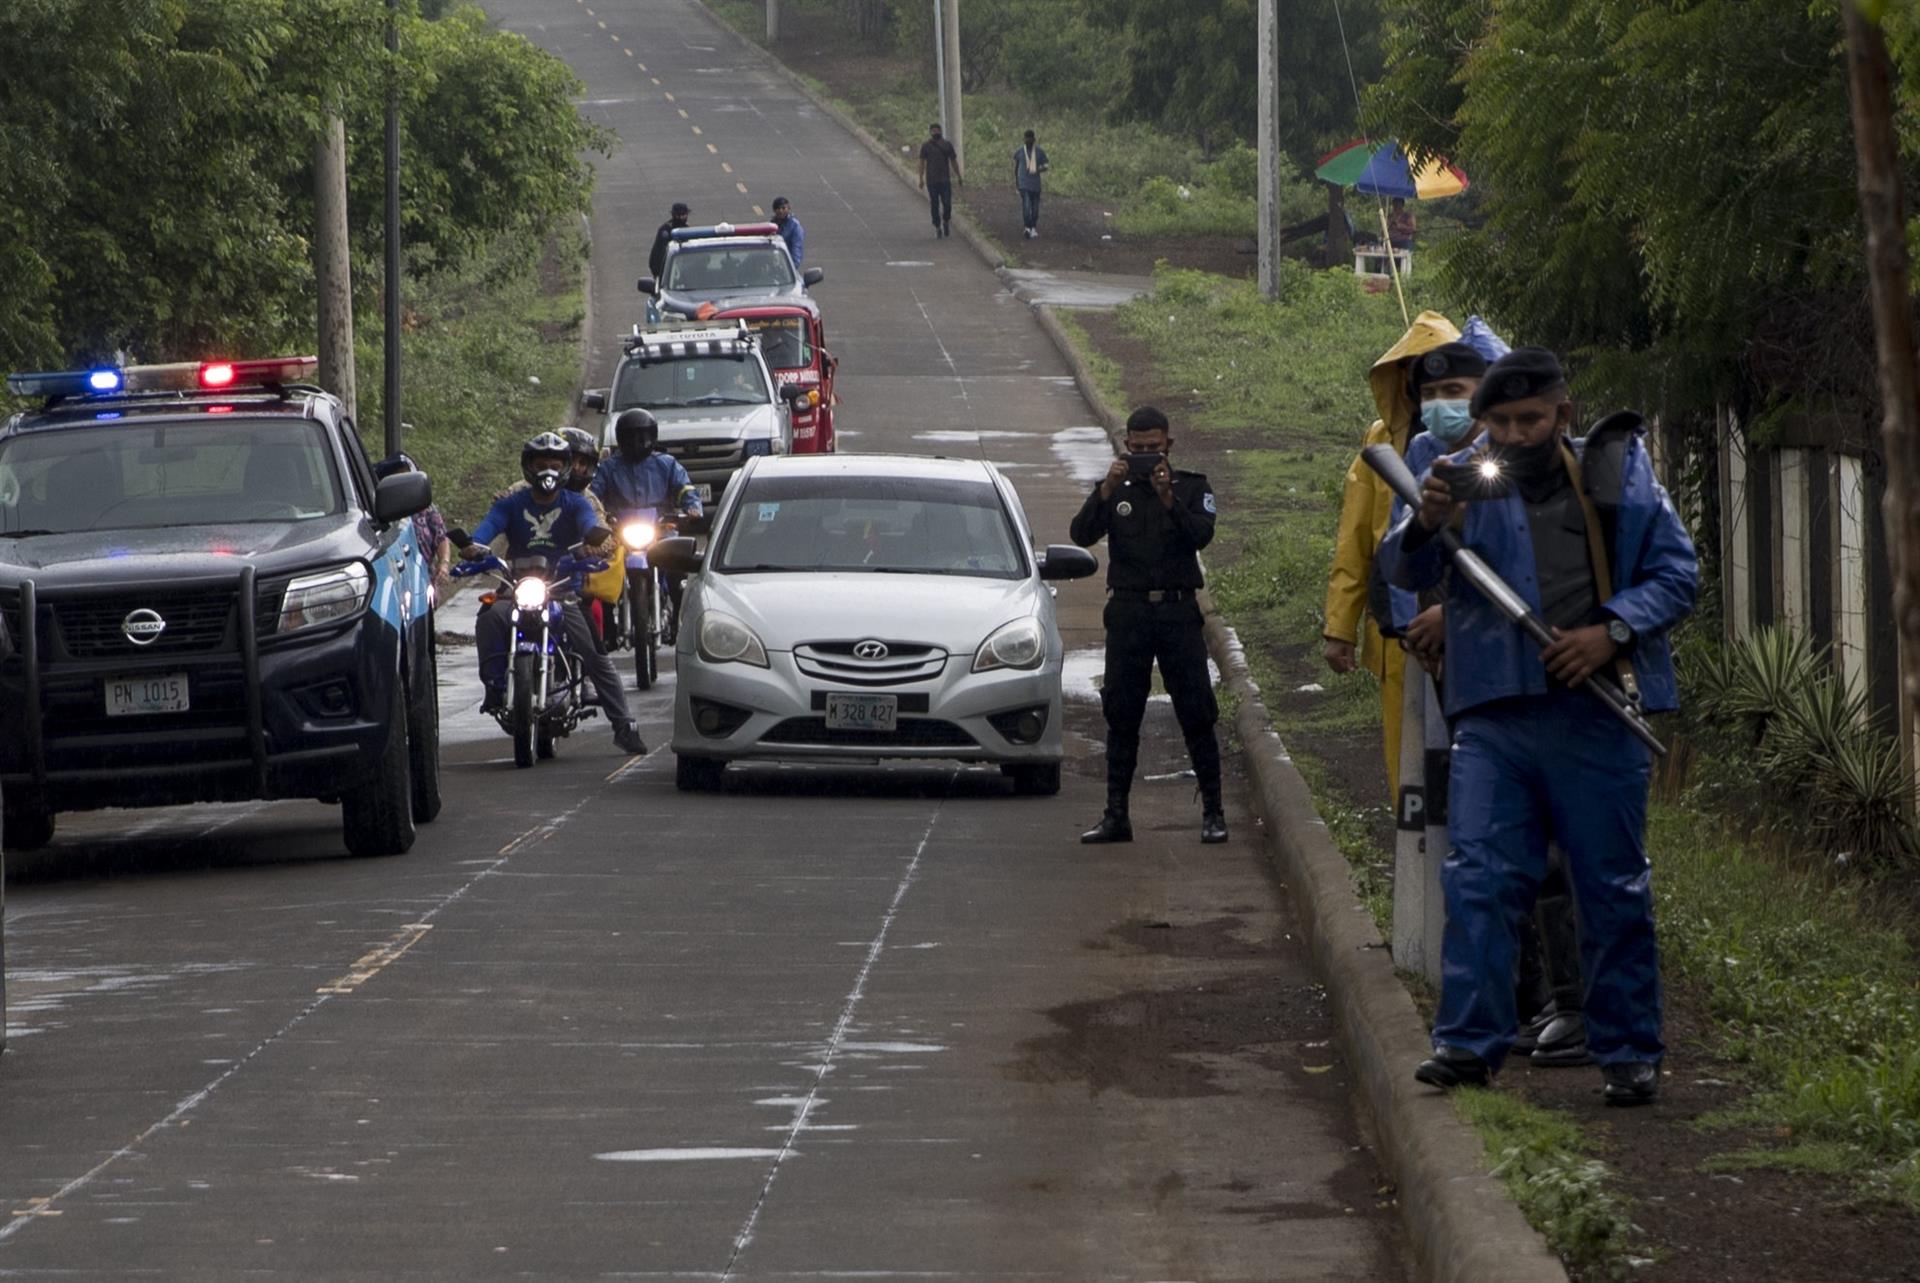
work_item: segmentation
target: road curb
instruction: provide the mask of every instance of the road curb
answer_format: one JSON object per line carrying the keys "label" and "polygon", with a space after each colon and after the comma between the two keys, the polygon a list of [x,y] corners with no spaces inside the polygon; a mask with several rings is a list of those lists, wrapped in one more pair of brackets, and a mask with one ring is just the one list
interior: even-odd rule
{"label": "road curb", "polygon": [[[884,163],[908,188],[924,198],[915,170],[909,167],[865,127],[766,49],[735,29],[702,0],[689,0],[707,14],[724,33],[772,71],[786,80],[818,109],[838,124]],[[955,203],[952,221],[956,234],[965,241],[991,266],[998,270],[1006,265],[1005,253],[977,229],[969,215]]]}
{"label": "road curb", "polygon": [[[1356,1074],[1359,1100],[1373,1121],[1383,1160],[1396,1185],[1404,1222],[1424,1276],[1436,1283],[1568,1283],[1564,1267],[1484,1165],[1482,1140],[1442,1096],[1412,1082],[1411,1070],[1429,1051],[1427,1030],[1353,886],[1347,861],[1333,843],[1307,786],[1273,726],[1238,639],[1205,589],[1201,594],[1209,650],[1237,704],[1236,722],[1258,809],[1285,880],[1293,890],[1316,965],[1326,982],[1348,1060]],[[1050,305],[1035,303],[1032,309],[1072,371],[1080,390],[1119,450],[1125,420],[1100,389],[1083,354],[1069,339]]]}

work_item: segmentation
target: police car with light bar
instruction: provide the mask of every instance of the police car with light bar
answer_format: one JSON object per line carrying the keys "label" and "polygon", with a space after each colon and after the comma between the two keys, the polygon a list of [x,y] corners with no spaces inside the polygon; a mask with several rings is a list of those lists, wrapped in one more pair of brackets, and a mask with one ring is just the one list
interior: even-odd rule
{"label": "police car with light bar", "polygon": [[9,375],[9,392],[42,403],[0,425],[0,784],[6,845],[27,850],[51,841],[56,813],[108,807],[313,797],[341,803],[346,846],[356,856],[402,854],[441,807],[430,566],[408,519],[431,503],[429,479],[415,471],[377,480],[345,407],[311,380],[318,362],[304,357]]}
{"label": "police car with light bar", "polygon": [[600,435],[605,449],[617,449],[612,427],[620,411],[639,406],[652,412],[660,426],[660,447],[682,462],[704,502],[715,499],[749,458],[792,452],[794,402],[807,396],[804,386],[779,383],[766,365],[757,336],[743,320],[733,322],[636,327],[626,339],[611,387],[586,392],[583,405],[606,414]]}
{"label": "police car with light bar", "polygon": [[798,269],[775,223],[735,224],[673,229],[660,279],[640,278],[637,289],[648,298],[647,321],[654,324],[665,318],[699,318],[721,308],[749,300],[798,300],[806,298],[808,289],[824,280],[823,268]]}

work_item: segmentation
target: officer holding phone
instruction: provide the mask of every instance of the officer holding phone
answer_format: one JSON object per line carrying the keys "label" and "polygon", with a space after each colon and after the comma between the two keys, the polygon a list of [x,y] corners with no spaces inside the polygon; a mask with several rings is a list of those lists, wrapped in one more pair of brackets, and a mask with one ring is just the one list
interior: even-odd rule
{"label": "officer holding phone", "polygon": [[1203,809],[1202,842],[1219,843],[1228,840],[1221,794],[1221,759],[1214,728],[1218,718],[1196,593],[1204,583],[1197,555],[1213,538],[1216,501],[1205,475],[1172,469],[1168,460],[1173,441],[1167,416],[1155,407],[1140,407],[1126,421],[1126,454],[1117,457],[1070,525],[1071,539],[1084,548],[1109,540],[1109,597],[1104,616],[1106,640],[1102,703],[1107,723],[1108,793],[1106,809],[1096,825],[1081,836],[1084,843],[1130,842],[1129,794],[1138,758],[1139,733],[1149,697],[1153,667],[1157,660],[1193,765]]}

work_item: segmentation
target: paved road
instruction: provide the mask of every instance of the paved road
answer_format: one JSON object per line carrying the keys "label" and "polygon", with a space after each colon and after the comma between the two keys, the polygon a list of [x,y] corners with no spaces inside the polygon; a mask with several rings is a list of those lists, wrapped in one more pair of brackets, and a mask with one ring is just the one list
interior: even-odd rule
{"label": "paved road", "polygon": [[[1393,1212],[1354,1129],[1329,1022],[1237,792],[1228,799],[1235,843],[1204,849],[1170,714],[1158,705],[1132,848],[1087,853],[1070,839],[1099,810],[1097,586],[1073,585],[1061,597],[1074,657],[1068,785],[1059,800],[1013,799],[996,772],[946,769],[735,771],[722,797],[679,796],[666,752],[626,759],[599,728],[535,771],[518,773],[474,705],[470,651],[443,654],[448,810],[406,858],[357,862],[340,855],[336,811],[305,803],[67,816],[52,849],[8,860],[11,1048],[0,1066],[0,1271],[9,1275],[468,1279],[481,1277],[1127,1279],[1398,1279]],[[666,204],[684,196],[702,217],[742,216],[786,193],[806,223],[844,373],[844,446],[991,457],[1012,471],[1038,530],[1060,532],[1105,447],[1027,310],[957,241],[935,242],[911,194],[680,0],[503,0],[492,11],[579,69],[590,113],[620,133],[595,208],[595,333],[612,337],[638,312],[631,286]],[[638,701],[649,743],[664,743],[670,686]]]}

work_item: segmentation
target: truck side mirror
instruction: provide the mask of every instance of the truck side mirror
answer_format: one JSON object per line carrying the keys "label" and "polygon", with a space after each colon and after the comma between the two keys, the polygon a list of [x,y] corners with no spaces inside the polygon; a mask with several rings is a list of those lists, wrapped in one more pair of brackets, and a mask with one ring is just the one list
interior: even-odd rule
{"label": "truck side mirror", "polygon": [[824,268],[815,267],[805,269],[802,275],[802,282],[804,287],[811,287],[821,282],[825,278]]}
{"label": "truck side mirror", "polygon": [[638,279],[637,288],[640,293],[651,296],[658,294],[658,287],[656,281],[649,276]]}
{"label": "truck side mirror", "polygon": [[607,408],[608,389],[595,389],[586,391],[582,394],[582,404],[585,409],[604,413]]}
{"label": "truck side mirror", "polygon": [[408,472],[391,475],[377,483],[374,500],[374,519],[383,526],[425,510],[432,502],[431,481],[425,473]]}

